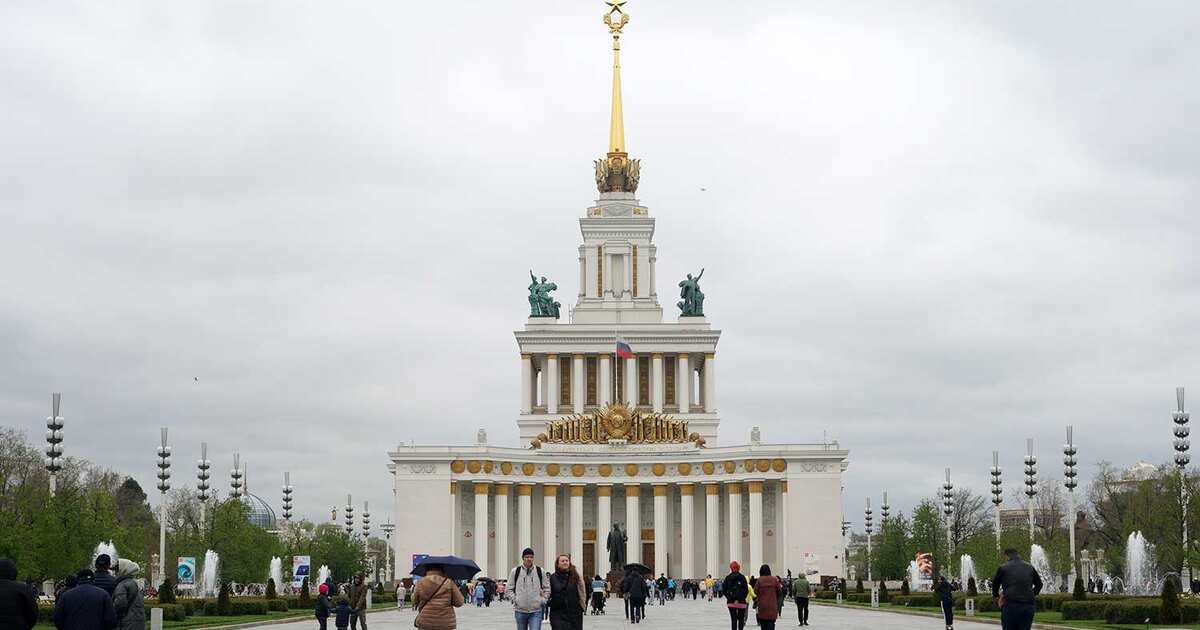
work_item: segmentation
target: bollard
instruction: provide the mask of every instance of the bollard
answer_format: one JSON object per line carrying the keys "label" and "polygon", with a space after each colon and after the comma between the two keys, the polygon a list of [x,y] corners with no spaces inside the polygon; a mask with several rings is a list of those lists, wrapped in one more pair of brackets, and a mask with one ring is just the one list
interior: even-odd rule
{"label": "bollard", "polygon": [[879,590],[877,585],[873,585],[871,589],[871,601],[870,603],[872,608],[879,608]]}
{"label": "bollard", "polygon": [[970,597],[969,597],[964,600],[965,602],[966,615],[970,617],[975,617],[975,599]]}
{"label": "bollard", "polygon": [[[366,598],[366,609],[369,611],[372,607],[373,593],[373,589],[367,587]],[[366,610],[362,613],[365,615]],[[365,581],[363,586],[366,586]]]}
{"label": "bollard", "polygon": [[836,593],[836,603],[838,604],[842,604],[843,600],[843,596],[841,592],[840,591]]}
{"label": "bollard", "polygon": [[152,608],[150,616],[150,626],[151,630],[163,630],[163,608]]}

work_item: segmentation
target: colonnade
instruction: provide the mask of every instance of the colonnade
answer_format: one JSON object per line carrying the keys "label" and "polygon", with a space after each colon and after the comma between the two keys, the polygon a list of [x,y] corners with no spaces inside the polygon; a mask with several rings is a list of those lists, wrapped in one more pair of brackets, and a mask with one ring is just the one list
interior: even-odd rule
{"label": "colonnade", "polygon": [[[716,411],[716,378],[715,353],[689,353],[669,354],[655,352],[622,359],[611,353],[566,355],[521,353],[521,413],[581,414],[590,408],[603,407],[615,401],[646,408],[655,412],[694,413],[698,412],[711,413]],[[620,362],[618,383],[613,381],[618,378],[616,362]]]}

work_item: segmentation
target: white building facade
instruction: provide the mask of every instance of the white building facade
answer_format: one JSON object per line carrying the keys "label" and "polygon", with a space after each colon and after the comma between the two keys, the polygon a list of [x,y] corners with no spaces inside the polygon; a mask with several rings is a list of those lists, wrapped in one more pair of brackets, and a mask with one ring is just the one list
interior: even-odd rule
{"label": "white building facade", "polygon": [[[635,196],[640,166],[625,154],[620,92],[618,28],[610,25],[614,43],[614,91],[609,153],[595,165],[599,197],[580,217],[579,273],[576,303],[565,323],[554,316],[531,316],[516,334],[515,366],[520,375],[517,425],[521,447],[491,445],[481,430],[476,444],[464,446],[402,446],[389,453],[396,497],[394,546],[398,578],[406,575],[415,556],[452,554],[474,559],[486,575],[501,577],[519,562],[521,549],[533,547],[542,566],[552,566],[552,556],[566,552],[586,575],[606,575],[610,567],[606,541],[615,522],[626,533],[626,561],[643,563],[658,573],[682,579],[725,575],[732,559],[756,573],[760,564],[770,564],[776,574],[842,575],[841,488],[849,454],[835,443],[789,444],[761,442],[755,429],[748,444],[718,445],[717,347],[720,334],[691,302],[688,315],[665,321],[656,288],[655,219]],[[785,418],[766,426],[781,433],[798,420]],[[628,345],[633,355],[622,359],[614,353],[619,341]],[[530,285],[532,313],[540,282]]]}

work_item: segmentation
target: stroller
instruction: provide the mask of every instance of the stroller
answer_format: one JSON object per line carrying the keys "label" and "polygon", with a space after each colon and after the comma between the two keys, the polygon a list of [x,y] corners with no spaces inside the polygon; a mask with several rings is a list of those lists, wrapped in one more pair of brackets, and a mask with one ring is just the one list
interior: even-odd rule
{"label": "stroller", "polygon": [[590,614],[595,615],[601,615],[605,614],[606,591],[607,584],[598,575],[593,578],[592,585]]}

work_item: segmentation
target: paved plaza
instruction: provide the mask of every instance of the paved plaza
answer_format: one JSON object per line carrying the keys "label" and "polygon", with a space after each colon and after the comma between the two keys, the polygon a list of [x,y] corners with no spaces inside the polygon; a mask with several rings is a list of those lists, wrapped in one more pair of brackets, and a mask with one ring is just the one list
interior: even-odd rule
{"label": "paved plaza", "polygon": [[[871,629],[894,630],[939,630],[943,627],[940,618],[828,606],[810,606],[810,628],[817,630],[856,630]],[[665,608],[654,606],[648,607],[646,620],[640,625],[640,630],[726,630],[730,627],[727,611],[722,602],[684,601],[668,602]],[[494,603],[489,609],[465,606],[459,610],[458,625],[459,630],[510,630],[515,627],[511,605]],[[584,628],[597,630],[610,630],[639,627],[627,623],[623,616],[622,600],[610,598],[610,614],[602,616],[585,615]],[[414,614],[411,610],[374,613],[368,616],[370,630],[411,630]],[[315,620],[260,627],[274,630],[310,630],[316,627]],[[795,606],[788,604],[777,628],[797,628]],[[956,630],[996,630],[997,625],[956,620]],[[747,625],[747,630],[758,630],[752,619]],[[548,621],[543,627],[550,630]]]}

